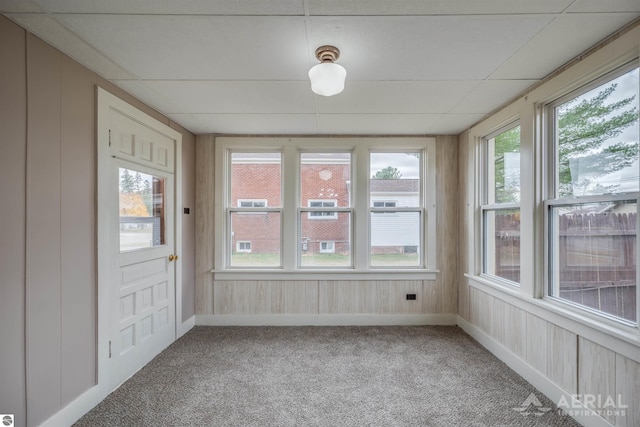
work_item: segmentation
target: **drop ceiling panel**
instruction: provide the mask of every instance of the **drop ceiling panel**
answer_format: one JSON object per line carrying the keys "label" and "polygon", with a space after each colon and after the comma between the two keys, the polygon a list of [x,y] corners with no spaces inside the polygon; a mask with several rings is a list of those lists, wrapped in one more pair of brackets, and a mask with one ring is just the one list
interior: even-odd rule
{"label": "drop ceiling panel", "polygon": [[12,16],[13,20],[26,27],[34,34],[51,44],[91,70],[94,71],[106,79],[130,79],[134,77],[124,69],[97,51],[91,46],[70,31],[53,18],[47,15],[35,14],[21,14]]}
{"label": "drop ceiling panel", "polygon": [[319,116],[320,133],[329,134],[386,134],[411,135],[428,133],[428,128],[438,120],[439,115],[435,114],[323,114]]}
{"label": "drop ceiling panel", "polygon": [[[584,15],[566,15],[558,18],[542,32],[528,43],[516,54],[491,75],[490,79],[540,79],[547,75],[614,32],[637,17],[637,14],[586,14]],[[588,27],[589,31],[585,31]]]}
{"label": "drop ceiling panel", "polygon": [[484,15],[488,14],[560,13],[574,0],[458,0],[454,1],[448,0],[353,0],[349,1],[339,0],[308,0],[310,15],[422,15],[479,14]]}
{"label": "drop ceiling panel", "polygon": [[223,1],[201,0],[132,0],[39,0],[49,11],[57,13],[105,13],[128,14],[208,14],[231,15],[303,15],[304,11],[303,0],[243,0]]}
{"label": "drop ceiling panel", "polygon": [[304,18],[286,17],[231,17],[209,16],[151,16],[121,15],[60,15],[61,19],[86,40],[117,63],[126,65],[130,72],[143,79],[159,79],[176,80],[180,79],[259,80],[304,80],[310,63],[310,55],[306,46]]}
{"label": "drop ceiling panel", "polygon": [[134,81],[121,81],[117,84],[128,90],[138,92],[138,87],[143,86],[171,101],[171,104],[165,102],[160,110],[165,113],[311,113],[315,113],[314,96],[310,89],[309,83],[305,81],[286,82],[282,81],[149,81],[142,82]]}
{"label": "drop ceiling panel", "polygon": [[449,111],[478,85],[479,81],[453,81],[421,82],[415,81],[407,82],[393,81],[395,82],[347,81],[344,93],[331,97],[317,97],[318,109],[320,113],[438,113]]}
{"label": "drop ceiling panel", "polygon": [[577,0],[567,11],[572,13],[581,12],[589,13],[600,12],[640,12],[640,1],[636,0]]}
{"label": "drop ceiling panel", "polygon": [[399,17],[340,17],[310,18],[309,31],[310,45],[314,48],[320,45],[335,43],[342,52],[339,61],[348,71],[349,78],[357,80],[443,80],[484,79],[502,63],[518,51],[521,46],[545,27],[553,19],[547,16],[451,16]]}
{"label": "drop ceiling panel", "polygon": [[37,5],[30,1],[24,0],[0,0],[0,12],[9,13],[9,12],[18,13],[22,13],[43,12]]}
{"label": "drop ceiling panel", "polygon": [[312,114],[193,114],[189,115],[183,114],[172,114],[168,116],[176,122],[196,133],[251,134],[314,134],[318,133],[316,116]]}
{"label": "drop ceiling panel", "polygon": [[481,114],[485,114],[489,113],[505,104],[505,101],[511,100],[521,93],[529,87],[535,84],[538,80],[502,80],[500,81],[491,80],[483,82],[479,85],[457,105],[449,113]]}
{"label": "drop ceiling panel", "polygon": [[438,118],[438,121],[428,128],[428,133],[434,135],[458,135],[483,119],[487,115],[483,114],[444,114]]}

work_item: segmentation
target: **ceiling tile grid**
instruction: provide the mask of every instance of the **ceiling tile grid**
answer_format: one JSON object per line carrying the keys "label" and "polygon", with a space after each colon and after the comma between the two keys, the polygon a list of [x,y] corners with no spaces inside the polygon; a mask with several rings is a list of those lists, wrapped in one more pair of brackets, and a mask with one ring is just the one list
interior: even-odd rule
{"label": "ceiling tile grid", "polygon": [[[0,0],[0,11],[58,49],[166,115],[194,133],[287,134],[458,134],[521,93],[550,73],[640,16],[640,0],[354,0],[240,0],[230,1],[194,0],[187,2],[180,0]],[[317,62],[313,51],[322,44],[334,44],[342,51],[338,62],[348,70],[345,92],[330,98],[312,94],[306,73]]]}

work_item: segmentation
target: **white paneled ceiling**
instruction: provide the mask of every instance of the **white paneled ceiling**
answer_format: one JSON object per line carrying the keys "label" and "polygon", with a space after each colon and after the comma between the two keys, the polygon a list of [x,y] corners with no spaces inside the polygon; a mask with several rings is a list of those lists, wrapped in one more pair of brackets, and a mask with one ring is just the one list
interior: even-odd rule
{"label": "white paneled ceiling", "polygon": [[[460,133],[590,47],[640,17],[640,0],[190,0],[0,0],[0,11],[73,58],[195,133],[262,134],[455,134]],[[333,97],[319,97],[311,92],[306,74],[315,63],[314,50],[322,44],[333,44],[341,50],[340,62],[348,71],[345,92]]]}

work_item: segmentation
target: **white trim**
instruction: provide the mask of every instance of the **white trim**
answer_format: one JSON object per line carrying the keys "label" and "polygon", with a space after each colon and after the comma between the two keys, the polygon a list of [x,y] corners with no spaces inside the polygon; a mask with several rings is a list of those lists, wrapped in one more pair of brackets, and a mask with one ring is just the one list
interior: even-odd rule
{"label": "white trim", "polygon": [[83,416],[101,402],[106,397],[108,393],[104,393],[104,386],[96,385],[80,395],[46,420],[39,426],[44,427],[48,427],[71,426]]}
{"label": "white trim", "polygon": [[406,325],[456,325],[457,315],[449,312],[449,314],[322,314],[283,314],[261,315],[196,315],[196,325],[201,326],[383,326]]}
{"label": "white trim", "polygon": [[[110,227],[111,221],[108,216],[109,208],[109,181],[112,165],[109,143],[109,111],[115,110],[163,134],[175,142],[174,171],[174,248],[176,254],[182,255],[182,137],[180,133],[96,85],[97,115],[96,134],[97,148],[97,186],[96,190],[97,206],[97,248],[98,311],[97,346],[98,379],[95,393],[100,396],[98,402],[111,392],[110,364],[108,342],[110,337],[109,328],[109,307],[110,303],[108,285],[114,270],[114,261],[108,247],[111,232]],[[182,277],[181,262],[175,262],[175,319],[174,340],[178,333],[178,319],[182,319]]]}
{"label": "white trim", "polygon": [[617,324],[591,316],[581,310],[571,311],[566,309],[563,304],[550,301],[546,299],[535,299],[526,297],[519,293],[517,288],[511,289],[481,277],[466,275],[469,285],[543,319],[551,323],[603,346],[614,352],[640,363],[640,330]]}
{"label": "white trim", "polygon": [[611,427],[610,423],[580,402],[574,399],[572,395],[563,390],[543,375],[507,349],[487,334],[460,316],[457,316],[457,325],[495,356],[530,383],[540,392],[557,404],[563,396],[567,402],[571,402],[572,407],[576,409],[577,415],[571,415],[574,419],[586,427]]}
{"label": "white trim", "polygon": [[193,315],[188,319],[178,324],[178,330],[176,339],[180,338],[188,332],[195,326],[196,322],[196,315]]}
{"label": "white trim", "polygon": [[340,270],[336,268],[331,270],[325,269],[324,270],[307,268],[300,268],[296,270],[270,269],[261,269],[230,268],[222,270],[214,270],[210,271],[214,276],[214,280],[293,280],[297,281],[306,280],[436,280],[439,271],[435,270],[415,269],[394,270],[382,268],[372,268],[368,270],[357,270],[346,268]]}

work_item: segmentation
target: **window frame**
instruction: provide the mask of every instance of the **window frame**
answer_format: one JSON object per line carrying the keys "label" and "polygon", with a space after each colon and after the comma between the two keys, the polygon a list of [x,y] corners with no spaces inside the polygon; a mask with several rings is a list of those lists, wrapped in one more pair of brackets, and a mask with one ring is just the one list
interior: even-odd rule
{"label": "window frame", "polygon": [[[307,204],[307,208],[303,211],[307,212],[307,218],[311,220],[338,220],[338,211],[334,210],[337,206],[337,199],[308,199]],[[318,206],[314,207],[310,205],[313,203],[317,203],[319,202],[324,206]],[[323,205],[328,202],[333,203],[333,206],[325,206]],[[322,215],[324,213],[328,213],[328,215]],[[314,215],[318,212],[320,215]]]}
{"label": "window frame", "polygon": [[[380,279],[392,279],[400,273],[406,279],[425,279],[432,280],[436,278],[436,178],[435,137],[239,137],[227,136],[215,138],[215,166],[214,179],[223,183],[223,191],[216,191],[214,195],[214,265],[212,271],[217,279],[248,279],[260,277],[285,280],[325,278],[328,273],[336,279],[352,280],[371,279],[373,273]],[[367,212],[369,212],[368,197],[369,162],[368,157],[370,151],[386,151],[391,146],[395,147],[391,152],[406,151],[421,151],[422,172],[423,226],[423,262],[421,267],[389,269],[371,267],[369,263],[369,241]],[[241,209],[228,206],[230,190],[230,152],[280,152],[282,164],[282,207],[259,209],[260,211],[281,213],[281,266],[272,268],[266,267],[229,266],[230,251],[229,212]],[[300,245],[300,215],[311,208],[300,206],[300,153],[313,152],[350,152],[352,156],[350,186],[352,207],[318,208],[312,209],[351,213],[352,266],[324,268],[301,267],[299,263]]]}
{"label": "window frame", "polygon": [[[320,248],[319,252],[322,253],[331,254],[335,253],[335,241],[320,241]],[[323,249],[323,245],[330,246],[330,248],[328,249]]]}
{"label": "window frame", "polygon": [[[239,253],[251,253],[252,249],[251,241],[236,241],[236,252]],[[246,245],[248,244],[249,245],[249,249],[242,249],[239,247],[243,244]]]}
{"label": "window frame", "polygon": [[[640,67],[640,59],[637,57],[629,61],[619,64],[571,89],[563,91],[551,100],[542,104],[540,116],[543,127],[543,146],[546,152],[541,157],[547,161],[547,166],[543,172],[544,187],[543,212],[543,271],[542,298],[554,304],[558,304],[569,311],[578,315],[588,315],[599,321],[607,321],[614,325],[628,327],[638,330],[640,326],[640,276],[636,269],[636,322],[630,321],[600,310],[562,298],[553,292],[553,288],[560,285],[554,282],[554,248],[556,239],[553,233],[553,210],[565,206],[569,207],[583,204],[596,203],[635,201],[638,210],[640,211],[640,191],[566,197],[559,197],[559,157],[557,132],[556,108],[599,87],[603,86],[630,71]],[[640,239],[636,238],[636,267],[640,258]]]}
{"label": "window frame", "polygon": [[[490,159],[491,153],[488,146],[490,141],[496,137],[517,127],[521,127],[520,136],[520,141],[522,141],[522,131],[520,119],[516,118],[498,127],[480,139],[480,168],[481,172],[480,177],[479,214],[480,236],[480,276],[512,288],[520,288],[521,284],[494,274],[487,273],[488,234],[487,217],[490,212],[496,213],[498,212],[516,210],[521,211],[521,202],[488,203],[490,181],[495,180],[495,173],[493,178],[490,178],[490,173],[494,170],[494,166],[489,164],[495,160]],[[518,264],[522,265],[522,255]],[[522,176],[522,168],[520,168],[520,179]],[[520,142],[520,149],[519,153],[521,153],[522,144]]]}

